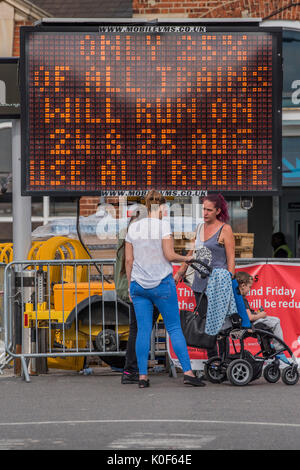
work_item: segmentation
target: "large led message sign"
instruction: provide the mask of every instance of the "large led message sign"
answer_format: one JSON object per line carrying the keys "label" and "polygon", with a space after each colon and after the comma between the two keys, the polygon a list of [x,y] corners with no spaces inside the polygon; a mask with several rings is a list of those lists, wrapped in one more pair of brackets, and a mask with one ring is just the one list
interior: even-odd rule
{"label": "large led message sign", "polygon": [[277,167],[281,157],[280,119],[281,79],[280,34],[263,29],[234,29],[223,31],[218,28],[178,28],[168,25],[149,32],[149,28],[117,27],[85,27],[85,31],[67,28],[22,28],[22,44],[22,134],[23,194],[63,195],[136,193],[140,191],[155,188],[171,193],[196,194],[201,190],[244,193],[278,190]]}

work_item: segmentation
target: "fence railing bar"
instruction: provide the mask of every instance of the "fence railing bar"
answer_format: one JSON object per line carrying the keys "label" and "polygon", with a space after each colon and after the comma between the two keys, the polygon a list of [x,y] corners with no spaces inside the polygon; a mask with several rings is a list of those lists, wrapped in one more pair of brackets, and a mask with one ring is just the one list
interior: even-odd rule
{"label": "fence railing bar", "polygon": [[89,346],[90,352],[92,349],[92,325],[91,306],[91,288],[90,269],[90,265],[88,265],[88,289],[89,307]]}

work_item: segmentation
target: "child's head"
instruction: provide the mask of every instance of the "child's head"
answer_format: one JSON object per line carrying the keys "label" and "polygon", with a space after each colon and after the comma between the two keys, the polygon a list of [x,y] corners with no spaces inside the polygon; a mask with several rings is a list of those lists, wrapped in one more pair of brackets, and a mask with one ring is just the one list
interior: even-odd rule
{"label": "child's head", "polygon": [[242,295],[247,295],[249,292],[252,286],[253,282],[253,277],[249,274],[248,273],[243,271],[240,271],[235,274],[235,277],[239,285],[239,288]]}

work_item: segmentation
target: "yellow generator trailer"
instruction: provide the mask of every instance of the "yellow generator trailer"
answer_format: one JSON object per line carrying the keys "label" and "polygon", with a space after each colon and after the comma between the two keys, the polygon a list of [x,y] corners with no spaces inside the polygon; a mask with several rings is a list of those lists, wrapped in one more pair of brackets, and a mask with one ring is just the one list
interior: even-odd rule
{"label": "yellow generator trailer", "polygon": [[[66,237],[55,237],[44,242],[40,242],[33,247],[28,256],[30,260],[26,272],[31,272],[33,279],[29,298],[26,302],[24,312],[24,327],[33,329],[40,328],[49,328],[49,337],[48,352],[66,353],[68,351],[93,352],[109,365],[120,368],[124,367],[125,355],[116,355],[117,352],[125,352],[129,334],[130,312],[130,305],[117,298],[113,276],[113,272],[109,272],[108,278],[103,274],[99,275],[91,259],[78,240],[73,240]],[[61,357],[47,359],[49,367],[62,368],[69,368],[78,370],[82,368],[84,357],[80,361],[74,356],[67,361]],[[112,271],[113,265],[104,263],[104,268]],[[63,262],[58,264],[51,260],[60,260]],[[94,281],[100,277],[104,281]]]}
{"label": "yellow generator trailer", "polygon": [[[108,353],[125,351],[129,334],[130,308],[129,304],[117,298],[114,283],[103,283],[104,291],[102,292],[102,282],[81,282],[77,283],[62,283],[53,285],[53,308],[49,308],[49,301],[39,303],[35,310],[35,304],[31,302],[26,304],[24,315],[24,326],[30,328],[50,328],[51,343],[48,351],[64,352],[71,351],[92,351],[106,363],[117,368],[123,368],[125,361],[124,355],[113,355]],[[48,359],[49,366],[60,368],[59,364],[64,364],[63,360],[56,360]],[[82,368],[77,359],[75,368]]]}

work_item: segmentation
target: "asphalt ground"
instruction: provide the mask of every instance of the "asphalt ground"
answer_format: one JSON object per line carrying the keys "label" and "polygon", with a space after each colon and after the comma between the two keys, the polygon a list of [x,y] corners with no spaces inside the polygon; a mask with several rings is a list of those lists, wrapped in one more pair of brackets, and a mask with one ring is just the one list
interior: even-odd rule
{"label": "asphalt ground", "polygon": [[218,384],[207,383],[206,387],[197,388],[184,386],[181,372],[177,378],[171,378],[164,372],[150,375],[151,387],[140,390],[137,385],[121,385],[119,373],[113,372],[108,368],[94,368],[94,375],[86,376],[70,371],[50,370],[48,374],[31,377],[31,382],[27,383],[7,369],[0,378],[1,399],[0,416],[0,450],[103,450],[114,456],[123,451],[159,450],[168,452],[210,450],[298,450],[300,446],[300,409],[299,405],[300,385],[288,386],[280,382],[271,385],[262,378],[244,387],[235,387],[228,383]]}

